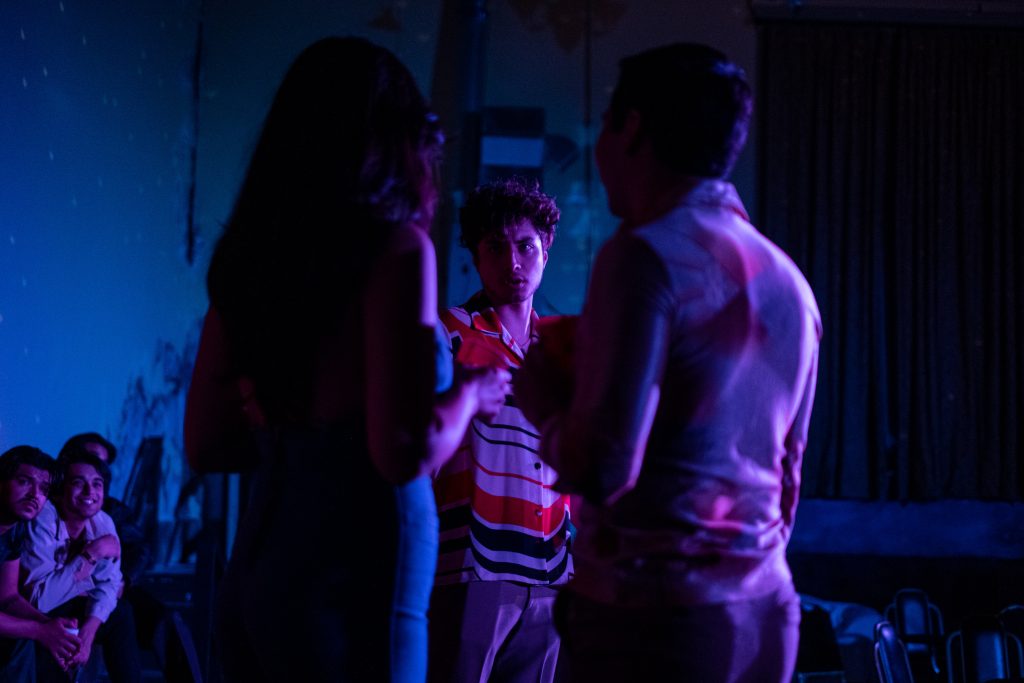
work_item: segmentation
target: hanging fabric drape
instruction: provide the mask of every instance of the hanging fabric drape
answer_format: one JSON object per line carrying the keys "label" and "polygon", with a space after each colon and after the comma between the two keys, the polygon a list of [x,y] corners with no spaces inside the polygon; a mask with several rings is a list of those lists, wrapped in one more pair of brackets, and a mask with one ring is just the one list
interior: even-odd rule
{"label": "hanging fabric drape", "polygon": [[1024,495],[1024,171],[1024,31],[977,28],[801,24],[783,23],[760,26],[760,79],[759,221],[764,232],[790,253],[807,276],[818,298],[825,327],[816,405],[804,470],[804,496],[915,500],[939,498],[1022,499]]}

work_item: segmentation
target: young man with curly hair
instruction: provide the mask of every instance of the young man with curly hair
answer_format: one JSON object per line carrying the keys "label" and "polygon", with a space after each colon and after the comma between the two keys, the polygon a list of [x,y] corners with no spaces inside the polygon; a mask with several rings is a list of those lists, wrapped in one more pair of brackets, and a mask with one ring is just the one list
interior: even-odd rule
{"label": "young man with curly hair", "polygon": [[[440,521],[440,554],[430,613],[430,681],[553,681],[560,643],[551,618],[557,587],[567,582],[572,572],[568,497],[552,491],[556,473],[537,458],[539,431],[524,418],[511,394],[497,417],[489,423],[474,420],[457,454],[437,473],[434,485]],[[560,214],[555,202],[535,185],[513,178],[475,188],[460,211],[461,241],[471,253],[483,287],[463,305],[441,313],[455,359],[468,365],[499,365],[515,372],[536,335],[538,318],[532,300],[540,285]]]}

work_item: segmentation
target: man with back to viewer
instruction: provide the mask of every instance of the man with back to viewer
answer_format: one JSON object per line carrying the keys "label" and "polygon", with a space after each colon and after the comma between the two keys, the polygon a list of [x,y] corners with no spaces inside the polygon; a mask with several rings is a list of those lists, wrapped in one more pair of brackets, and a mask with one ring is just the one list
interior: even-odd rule
{"label": "man with back to viewer", "polygon": [[565,599],[565,645],[573,681],[665,680],[716,683],[789,681],[795,664],[800,610],[785,555],[798,499],[801,463],[814,394],[821,324],[812,291],[791,260],[752,226],[734,188],[724,180],[744,144],[751,114],[751,94],[742,71],[719,52],[703,45],[674,44],[625,58],[595,151],[611,212],[623,222],[598,255],[576,338],[575,383],[567,406],[554,401],[552,359],[531,351],[517,377],[516,392],[526,417],[543,428],[543,456],[559,473],[558,490],[581,494],[575,578]]}

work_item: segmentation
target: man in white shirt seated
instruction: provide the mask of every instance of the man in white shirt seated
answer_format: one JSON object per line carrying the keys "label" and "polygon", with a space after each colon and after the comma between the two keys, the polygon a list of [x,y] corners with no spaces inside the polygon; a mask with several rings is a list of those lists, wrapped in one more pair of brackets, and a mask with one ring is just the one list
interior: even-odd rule
{"label": "man in white shirt seated", "polygon": [[[108,672],[113,682],[141,680],[141,668],[134,624],[130,610],[118,609],[118,600],[123,583],[120,565],[120,545],[113,521],[102,509],[110,478],[109,468],[92,453],[78,453],[60,462],[51,498],[30,526],[28,543],[21,561],[26,576],[23,589],[31,603],[46,614],[78,618],[81,647],[68,663],[70,669],[81,667],[89,662],[94,644],[101,644]],[[39,657],[37,661],[37,675],[41,681],[61,674],[49,660]]]}

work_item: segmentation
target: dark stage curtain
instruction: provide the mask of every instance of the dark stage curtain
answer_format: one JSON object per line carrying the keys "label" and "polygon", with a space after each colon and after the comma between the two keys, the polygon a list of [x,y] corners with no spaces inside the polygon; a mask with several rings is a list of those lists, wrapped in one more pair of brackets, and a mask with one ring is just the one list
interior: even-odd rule
{"label": "dark stage curtain", "polygon": [[907,26],[793,24],[760,26],[759,222],[765,233],[789,252],[808,278],[819,301],[824,325],[818,392],[804,468],[805,497],[922,500],[941,498],[1024,500],[1024,349],[1024,233],[1024,32],[1017,30]]}

